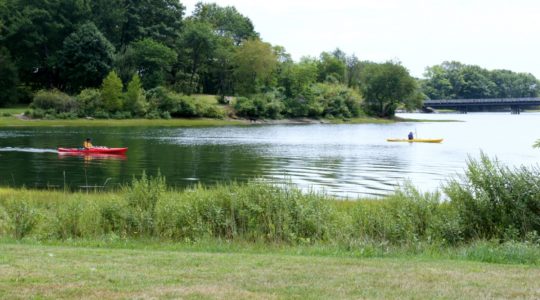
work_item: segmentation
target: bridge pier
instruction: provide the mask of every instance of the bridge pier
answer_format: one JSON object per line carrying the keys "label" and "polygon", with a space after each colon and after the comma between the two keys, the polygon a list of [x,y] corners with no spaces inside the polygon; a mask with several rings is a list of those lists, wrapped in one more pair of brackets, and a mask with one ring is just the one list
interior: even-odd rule
{"label": "bridge pier", "polygon": [[522,109],[518,106],[511,106],[511,114],[520,114],[521,110]]}

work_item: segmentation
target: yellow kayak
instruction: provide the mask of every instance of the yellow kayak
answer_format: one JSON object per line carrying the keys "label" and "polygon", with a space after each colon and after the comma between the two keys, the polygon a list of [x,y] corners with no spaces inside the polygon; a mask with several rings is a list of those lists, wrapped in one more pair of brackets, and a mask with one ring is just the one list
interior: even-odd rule
{"label": "yellow kayak", "polygon": [[431,143],[440,143],[444,140],[442,139],[404,139],[394,138],[390,138],[386,140],[389,142],[414,142]]}

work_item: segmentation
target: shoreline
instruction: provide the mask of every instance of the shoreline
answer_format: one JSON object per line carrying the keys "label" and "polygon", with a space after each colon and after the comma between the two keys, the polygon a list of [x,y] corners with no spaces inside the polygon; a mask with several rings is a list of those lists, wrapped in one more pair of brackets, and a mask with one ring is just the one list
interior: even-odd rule
{"label": "shoreline", "polygon": [[361,117],[346,119],[322,119],[300,118],[270,119],[255,119],[257,120],[227,118],[223,119],[199,118],[145,119],[86,119],[82,118],[78,119],[30,119],[25,117],[21,114],[13,114],[10,116],[0,116],[0,127],[61,127],[80,126],[84,127],[125,126],[131,127],[146,126],[150,127],[154,126],[163,127],[201,127],[224,126],[240,126],[263,125],[303,125],[326,124],[392,124],[402,122],[461,122],[454,120],[436,120],[414,119],[406,119],[397,117],[389,119],[370,117]]}

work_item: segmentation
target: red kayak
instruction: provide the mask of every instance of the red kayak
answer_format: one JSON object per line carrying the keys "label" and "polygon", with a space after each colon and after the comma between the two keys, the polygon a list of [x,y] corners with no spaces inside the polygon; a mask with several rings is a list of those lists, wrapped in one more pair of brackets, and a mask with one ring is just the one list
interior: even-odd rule
{"label": "red kayak", "polygon": [[98,147],[94,147],[89,149],[81,148],[58,148],[58,152],[61,153],[72,153],[91,154],[125,154],[128,149],[127,147],[125,148],[116,148]]}

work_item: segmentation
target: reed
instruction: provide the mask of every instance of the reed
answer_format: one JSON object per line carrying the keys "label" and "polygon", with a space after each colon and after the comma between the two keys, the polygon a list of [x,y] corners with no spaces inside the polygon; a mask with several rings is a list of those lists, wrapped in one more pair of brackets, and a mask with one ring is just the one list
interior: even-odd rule
{"label": "reed", "polygon": [[[538,250],[540,243],[540,175],[536,169],[526,168],[510,169],[483,155],[480,161],[470,160],[464,177],[452,180],[443,188],[444,196],[439,192],[421,193],[410,184],[406,184],[384,199],[367,199],[355,201],[339,201],[326,194],[311,192],[306,193],[291,185],[277,185],[258,180],[245,183],[233,183],[210,186],[197,185],[183,190],[169,190],[162,175],[135,177],[131,184],[111,193],[92,193],[43,191],[20,189],[0,189],[0,238],[35,239],[43,241],[90,240],[131,240],[148,239],[153,241],[190,243],[211,240],[253,244],[323,247],[354,253],[361,251],[378,255],[386,251],[414,253],[423,253],[434,249],[463,248],[481,241],[489,241],[488,246],[474,247],[475,251],[466,251],[464,256],[489,261],[489,255],[483,249],[498,249],[498,261],[504,257],[530,257],[524,261],[539,260],[529,249]],[[519,245],[527,245],[522,252]]]}

